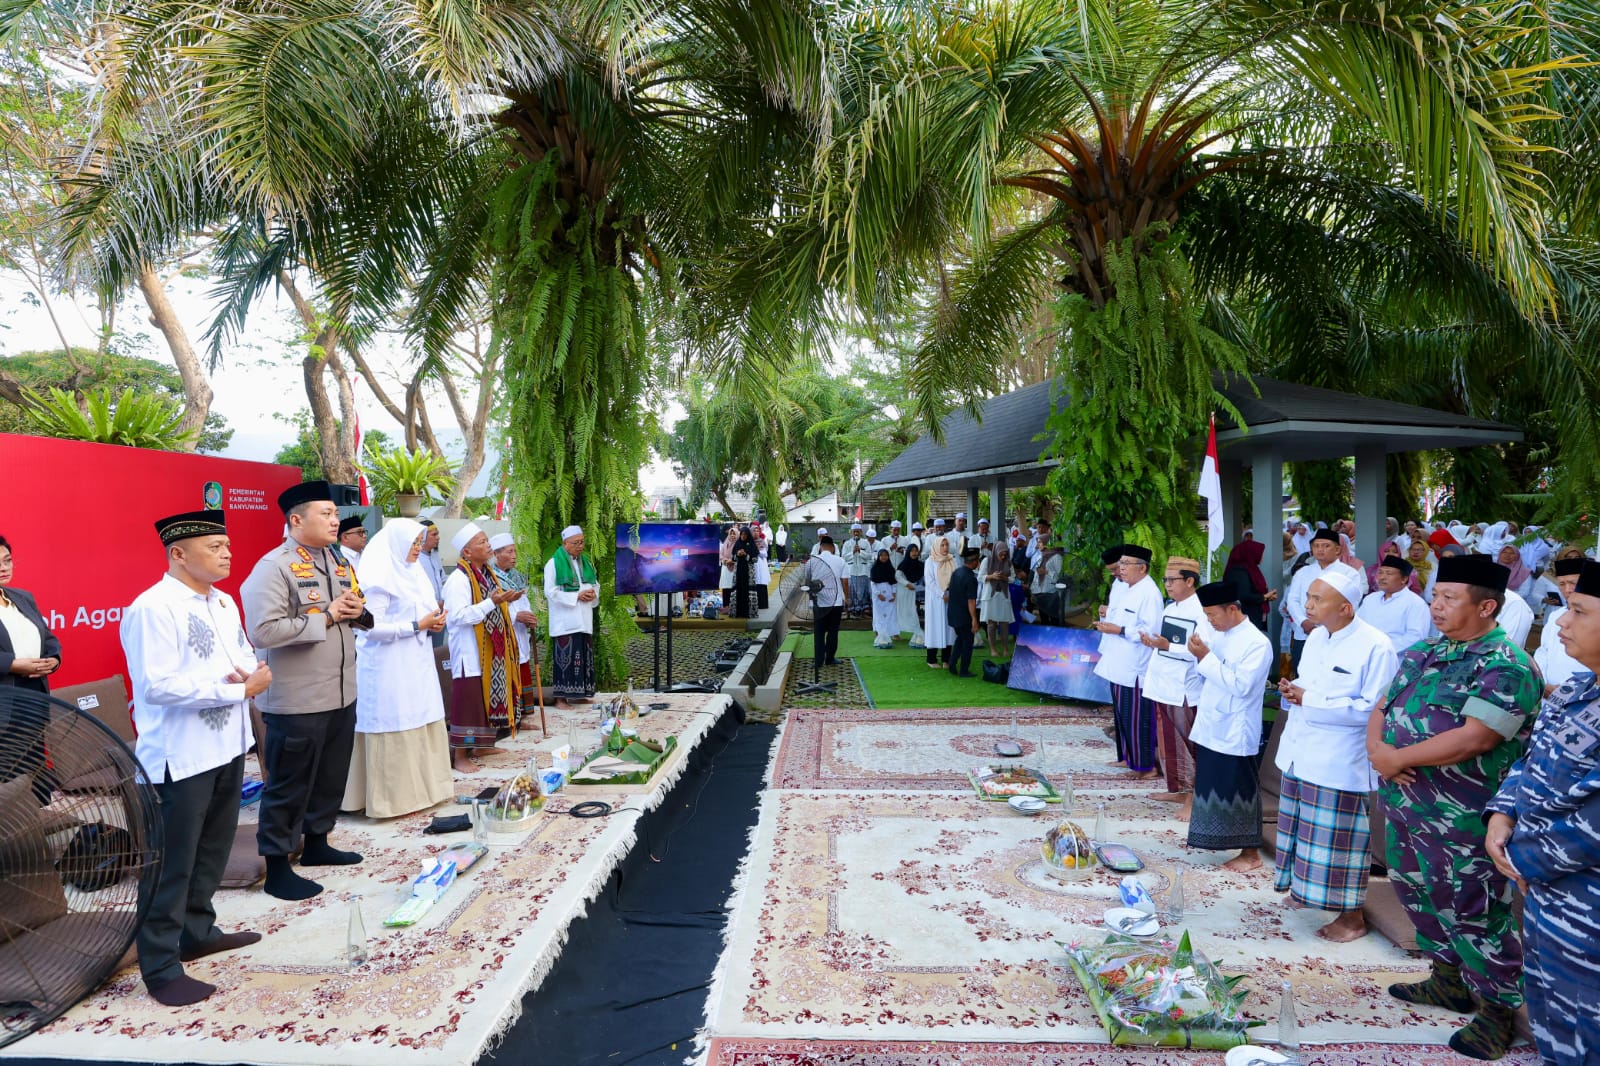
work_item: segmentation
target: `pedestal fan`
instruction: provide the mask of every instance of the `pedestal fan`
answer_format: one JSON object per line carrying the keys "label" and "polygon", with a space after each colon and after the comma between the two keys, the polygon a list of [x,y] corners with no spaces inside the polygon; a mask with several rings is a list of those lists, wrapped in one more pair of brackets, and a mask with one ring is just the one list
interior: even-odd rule
{"label": "pedestal fan", "polygon": [[69,704],[27,689],[4,687],[0,689],[0,1048],[22,1038],[57,1018],[111,975],[131,944],[161,866],[162,833],[157,795],[133,753],[106,725]]}
{"label": "pedestal fan", "polygon": [[[783,610],[787,612],[792,622],[810,623],[814,634],[820,612],[818,605],[825,593],[831,600],[839,589],[838,580],[827,566],[815,561],[815,557],[809,555],[798,558],[788,567],[780,584],[779,595]],[[820,658],[813,654],[813,682],[798,685],[794,695],[803,696],[818,692],[834,693],[835,684],[820,681]]]}

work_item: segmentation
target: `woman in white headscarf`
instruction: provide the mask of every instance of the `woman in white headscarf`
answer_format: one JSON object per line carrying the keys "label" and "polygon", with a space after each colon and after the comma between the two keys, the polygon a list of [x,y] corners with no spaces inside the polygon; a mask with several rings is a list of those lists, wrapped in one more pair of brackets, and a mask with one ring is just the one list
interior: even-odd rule
{"label": "woman in white headscarf", "polygon": [[946,668],[950,658],[953,633],[948,623],[946,596],[949,580],[957,564],[949,549],[948,538],[941,536],[931,537],[932,547],[925,568],[924,640],[927,653],[927,665],[932,668]]}
{"label": "woman in white headscarf", "polygon": [[1473,550],[1479,553],[1487,555],[1491,558],[1498,558],[1502,549],[1508,542],[1508,522],[1502,521],[1491,524],[1483,530],[1482,534]]}
{"label": "woman in white headscarf", "polygon": [[454,792],[444,703],[431,637],[444,627],[445,613],[419,560],[426,530],[416,520],[391,518],[369,542],[356,570],[374,626],[356,635],[357,721],[355,739],[342,809],[350,811],[364,810],[370,818],[390,818],[423,810],[452,798]]}

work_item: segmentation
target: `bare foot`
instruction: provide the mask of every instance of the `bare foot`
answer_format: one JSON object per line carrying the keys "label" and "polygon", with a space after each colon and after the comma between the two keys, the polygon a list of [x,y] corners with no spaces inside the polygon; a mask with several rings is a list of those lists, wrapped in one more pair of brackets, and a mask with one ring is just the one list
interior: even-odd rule
{"label": "bare foot", "polygon": [[1192,796],[1186,798],[1177,815],[1182,820],[1189,820],[1192,816],[1193,803]]}
{"label": "bare foot", "polygon": [[1149,798],[1159,801],[1166,802],[1184,802],[1189,794],[1181,792],[1166,792],[1151,795]]}
{"label": "bare foot", "polygon": [[1340,943],[1347,943],[1367,935],[1368,931],[1363,912],[1357,910],[1342,913],[1334,920],[1318,930],[1315,935],[1331,942]]}
{"label": "bare foot", "polygon": [[1240,873],[1249,872],[1261,869],[1264,865],[1257,848],[1249,848],[1243,850],[1240,855],[1222,865],[1223,869]]}
{"label": "bare foot", "polygon": [[452,763],[453,768],[457,773],[470,774],[477,773],[481,768],[478,764],[474,762],[464,753],[453,756]]}
{"label": "bare foot", "polygon": [[1148,770],[1150,771],[1134,772],[1132,780],[1150,780],[1156,778],[1159,774],[1154,770]]}
{"label": "bare foot", "polygon": [[1106,763],[1107,766],[1120,767],[1127,767],[1125,760],[1119,759]]}
{"label": "bare foot", "polygon": [[1307,909],[1305,904],[1297,899],[1291,894],[1285,895],[1283,906],[1288,910],[1302,910]]}

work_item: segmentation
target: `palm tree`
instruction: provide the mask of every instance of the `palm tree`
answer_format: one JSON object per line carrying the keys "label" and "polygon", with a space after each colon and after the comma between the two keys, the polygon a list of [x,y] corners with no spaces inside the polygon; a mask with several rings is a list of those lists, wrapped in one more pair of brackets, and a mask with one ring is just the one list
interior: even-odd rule
{"label": "palm tree", "polygon": [[[1284,228],[1251,224],[1256,217],[1301,222],[1335,242],[1360,237],[1375,221],[1356,207],[1364,195],[1394,207],[1391,236],[1406,228],[1404,269],[1414,277],[1445,263],[1444,280],[1471,275],[1476,294],[1533,329],[1558,306],[1558,283],[1546,245],[1548,196],[1539,172],[1541,126],[1554,126],[1550,78],[1579,78],[1578,57],[1556,39],[1557,15],[1506,0],[1483,5],[1363,1],[1330,5],[1290,0],[1000,0],[973,8],[922,4],[864,11],[847,26],[840,120],[808,212],[778,236],[787,253],[751,254],[744,280],[752,294],[777,285],[817,307],[828,282],[873,307],[957,261],[911,374],[916,409],[930,425],[952,404],[980,398],[1043,304],[1051,307],[1065,338],[1055,368],[1064,399],[1051,423],[1062,464],[1053,482],[1084,552],[1129,534],[1176,547],[1194,536],[1192,488],[1182,458],[1217,400],[1211,374],[1261,365],[1263,355],[1237,317],[1263,296],[1318,271],[1337,287],[1339,264],[1317,261],[1315,244],[1276,245]],[[1263,210],[1230,220],[1225,206],[1255,197]],[[1308,203],[1313,189],[1344,182],[1342,197]]]}

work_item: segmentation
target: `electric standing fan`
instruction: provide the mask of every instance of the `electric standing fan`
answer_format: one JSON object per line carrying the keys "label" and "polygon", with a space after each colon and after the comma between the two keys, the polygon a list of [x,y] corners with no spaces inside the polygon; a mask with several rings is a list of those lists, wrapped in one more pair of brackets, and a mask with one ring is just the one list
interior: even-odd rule
{"label": "electric standing fan", "polygon": [[162,835],[158,797],[136,757],[108,727],[72,705],[28,689],[4,687],[0,689],[0,1048],[42,1028],[100,985],[114,971],[132,943],[161,867]]}
{"label": "electric standing fan", "polygon": [[[825,593],[838,590],[838,580],[827,566],[816,561],[813,555],[800,556],[788,567],[780,584],[779,598],[783,608],[789,615],[791,620],[811,624],[814,630],[819,613],[818,603]],[[794,692],[798,697],[818,692],[834,693],[835,685],[820,681],[820,660],[813,654],[813,682],[799,685]]]}

